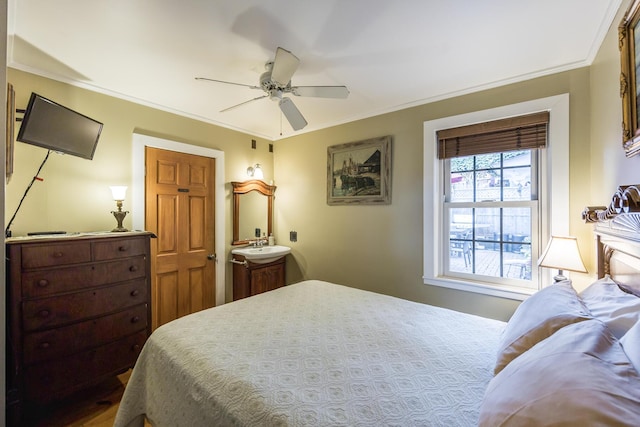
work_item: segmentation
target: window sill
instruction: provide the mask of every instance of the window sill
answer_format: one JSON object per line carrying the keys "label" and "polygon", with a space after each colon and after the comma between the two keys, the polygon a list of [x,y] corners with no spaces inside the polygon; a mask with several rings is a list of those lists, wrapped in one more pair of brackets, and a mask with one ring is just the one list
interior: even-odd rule
{"label": "window sill", "polygon": [[522,301],[536,292],[537,290],[511,286],[503,286],[491,285],[474,282],[470,282],[441,277],[437,278],[427,278],[423,277],[423,282],[425,285],[442,287],[470,292],[509,299]]}

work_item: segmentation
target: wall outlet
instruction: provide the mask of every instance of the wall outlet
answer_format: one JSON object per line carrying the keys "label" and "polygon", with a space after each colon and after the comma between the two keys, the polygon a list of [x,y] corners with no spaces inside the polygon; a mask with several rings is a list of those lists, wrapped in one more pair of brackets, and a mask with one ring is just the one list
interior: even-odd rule
{"label": "wall outlet", "polygon": [[290,231],[290,241],[292,242],[296,242],[297,240],[297,231]]}

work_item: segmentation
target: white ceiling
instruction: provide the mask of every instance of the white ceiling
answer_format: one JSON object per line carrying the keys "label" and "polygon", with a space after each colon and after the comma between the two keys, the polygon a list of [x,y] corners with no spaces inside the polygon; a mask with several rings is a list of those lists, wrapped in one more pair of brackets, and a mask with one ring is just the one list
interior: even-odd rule
{"label": "white ceiling", "polygon": [[347,100],[291,97],[309,123],[302,133],[433,101],[591,64],[622,0],[148,0],[9,0],[9,66],[125,99],[273,140],[295,134],[275,103],[265,98],[221,114],[220,110],[264,94],[246,87],[194,80],[198,76],[255,85],[278,46],[293,52],[302,61],[292,80],[293,85],[346,85],[351,93]]}

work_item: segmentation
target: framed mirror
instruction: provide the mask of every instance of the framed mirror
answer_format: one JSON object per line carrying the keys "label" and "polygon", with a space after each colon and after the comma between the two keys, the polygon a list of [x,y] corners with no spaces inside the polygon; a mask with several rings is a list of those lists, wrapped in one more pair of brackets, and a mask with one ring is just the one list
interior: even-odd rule
{"label": "framed mirror", "polygon": [[640,153],[640,129],[638,113],[639,108],[638,101],[640,93],[640,86],[636,74],[637,61],[640,60],[640,38],[640,28],[639,24],[640,18],[640,0],[634,0],[621,21],[619,28],[619,46],[621,57],[620,94],[622,101],[623,123],[622,135],[624,152],[628,158]]}
{"label": "framed mirror", "polygon": [[269,185],[261,180],[250,180],[242,182],[231,182],[233,189],[233,238],[232,245],[245,245],[255,238],[256,229],[260,228],[260,233],[268,237],[273,232],[273,203],[276,186]]}

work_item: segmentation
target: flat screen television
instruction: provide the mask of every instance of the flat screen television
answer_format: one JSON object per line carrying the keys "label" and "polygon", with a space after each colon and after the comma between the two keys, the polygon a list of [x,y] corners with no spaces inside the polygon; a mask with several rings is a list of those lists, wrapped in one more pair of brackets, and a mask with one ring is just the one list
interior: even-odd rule
{"label": "flat screen television", "polygon": [[91,160],[93,156],[99,139],[103,124],[35,93],[32,93],[21,124],[17,138],[18,141],[42,147],[54,151],[68,154]]}

